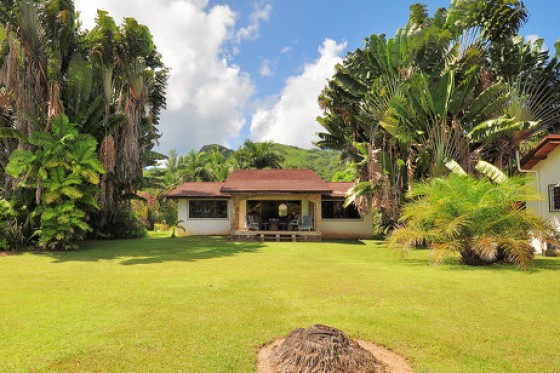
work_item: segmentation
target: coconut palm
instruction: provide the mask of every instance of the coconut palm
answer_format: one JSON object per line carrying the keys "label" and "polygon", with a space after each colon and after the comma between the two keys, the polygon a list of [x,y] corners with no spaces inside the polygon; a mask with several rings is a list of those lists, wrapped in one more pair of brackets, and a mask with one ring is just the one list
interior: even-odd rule
{"label": "coconut palm", "polygon": [[210,181],[211,179],[208,168],[207,169],[206,159],[207,155],[206,152],[197,152],[193,150],[185,155],[180,157],[178,165],[178,171],[181,176],[182,181]]}
{"label": "coconut palm", "polygon": [[281,163],[283,160],[283,156],[274,150],[272,142],[266,142],[256,143],[249,140],[245,140],[244,144],[239,150],[234,153],[234,158],[237,162],[237,168],[245,169],[256,168],[254,169],[273,168],[281,168]]}

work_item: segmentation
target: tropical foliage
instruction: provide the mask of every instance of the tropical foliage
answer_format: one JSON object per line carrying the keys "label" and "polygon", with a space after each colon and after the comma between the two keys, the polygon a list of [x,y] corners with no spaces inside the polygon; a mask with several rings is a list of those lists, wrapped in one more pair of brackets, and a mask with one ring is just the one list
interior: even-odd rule
{"label": "tropical foliage", "polygon": [[16,220],[17,214],[10,203],[4,199],[0,199],[0,231],[5,233],[0,236],[0,250],[7,250],[12,247],[16,246],[14,242],[12,242],[15,237],[14,230],[14,224],[17,224]]}
{"label": "tropical foliage", "polygon": [[[92,229],[82,223],[91,215],[90,223],[94,226],[96,235],[107,236],[103,233],[131,218],[130,203],[127,198],[143,185],[143,168],[161,157],[151,150],[159,136],[157,129],[160,111],[165,107],[165,89],[168,73],[154,45],[148,28],[127,17],[119,27],[105,11],[98,11],[95,27],[89,31],[80,29],[78,17],[72,0],[12,0],[0,6],[0,142],[3,150],[0,154],[0,197],[9,201],[18,215],[18,230],[28,244],[32,243],[32,233],[40,227],[40,242],[45,246],[66,246],[67,231],[74,240]],[[60,164],[49,163],[57,151],[63,162],[72,162],[68,157],[74,156],[89,163],[71,170]],[[77,153],[69,155],[50,140],[65,138],[65,146],[76,146]],[[60,226],[49,224],[58,216]],[[92,184],[99,184],[99,189],[93,194]],[[87,139],[83,144],[74,141]]]}
{"label": "tropical foliage", "polygon": [[353,167],[350,163],[342,161],[340,152],[317,149],[302,149],[292,146],[269,142],[255,143],[246,139],[242,146],[237,150],[233,150],[217,145],[206,145],[197,152],[193,150],[184,155],[179,155],[175,149],[170,150],[164,167],[152,168],[146,171],[145,175],[155,183],[163,186],[172,187],[187,181],[224,181],[234,169],[282,168],[295,169],[310,168],[326,181],[352,181],[356,178]]}
{"label": "tropical foliage", "polygon": [[174,148],[170,151],[164,167],[158,167],[147,170],[146,175],[155,185],[159,185],[164,188],[170,188],[175,187],[184,182],[193,181],[224,181],[234,169],[244,169],[281,168],[282,154],[274,148],[272,143],[255,143],[247,139],[236,152],[216,145],[205,147],[199,152],[193,150],[186,154],[179,156]]}
{"label": "tropical foliage", "polygon": [[173,149],[169,152],[164,166],[154,167],[146,169],[144,186],[141,192],[137,193],[139,198],[131,201],[135,213],[146,227],[151,230],[156,224],[175,225],[177,220],[177,203],[173,200],[169,200],[165,198],[167,192],[185,182],[200,181],[224,181],[234,169],[281,168],[307,168],[313,170],[326,181],[353,181],[355,177],[354,168],[340,159],[340,152],[317,149],[302,149],[291,146],[269,142],[257,143],[247,140],[235,151],[222,146],[214,144],[204,146],[197,152],[193,150],[184,155],[180,155]]}
{"label": "tropical foliage", "polygon": [[405,204],[400,221],[404,224],[391,233],[389,245],[401,252],[418,244],[425,244],[434,250],[433,260],[437,263],[452,255],[459,254],[463,264],[474,265],[489,264],[500,260],[514,263],[523,268],[531,267],[533,257],[533,249],[530,243],[535,236],[545,242],[558,244],[560,237],[554,226],[547,221],[525,210],[520,202],[538,198],[534,190],[527,183],[528,179],[522,176],[508,177],[496,167],[482,160],[475,168],[484,176],[478,179],[468,174],[455,162],[448,164],[454,173],[446,177],[438,177],[415,185],[407,196],[412,200]]}
{"label": "tropical foliage", "polygon": [[84,234],[92,230],[86,222],[86,212],[99,208],[95,196],[97,189],[93,186],[99,183],[101,174],[105,172],[96,154],[97,142],[92,136],[78,133],[76,124],[71,124],[66,116],[61,115],[52,120],[50,132],[34,131],[26,143],[34,147],[35,151],[20,149],[14,150],[10,157],[10,161],[5,170],[16,181],[16,188],[22,187],[35,190],[37,208],[32,213],[40,217],[40,227],[35,233],[39,238],[39,245],[51,249],[63,249],[72,248],[72,242],[83,238]]}
{"label": "tropical foliage", "polygon": [[439,8],[431,18],[422,4],[412,5],[408,23],[391,38],[380,35],[372,35],[366,39],[365,46],[347,55],[318,99],[325,112],[318,120],[325,130],[317,144],[323,148],[340,150],[357,164],[359,181],[354,189],[357,207],[366,212],[373,204],[382,212],[386,225],[394,224],[398,219],[402,202],[415,181],[446,174],[446,161],[455,160],[471,173],[473,161],[483,159],[504,170],[512,170],[515,164],[515,152],[526,148],[540,136],[552,130],[560,115],[557,109],[560,98],[560,77],[558,59],[542,48],[542,40],[530,43],[517,34],[519,29],[529,16],[523,2],[514,0],[453,0],[448,9]]}
{"label": "tropical foliage", "polygon": [[145,170],[143,189],[131,202],[135,213],[146,228],[153,229],[156,224],[162,224],[172,228],[174,233],[177,229],[177,203],[173,200],[165,199],[167,192],[185,182],[216,181],[224,181],[234,169],[261,168],[281,168],[280,164],[283,160],[281,153],[275,150],[272,143],[255,143],[247,139],[236,152],[219,145],[210,145],[202,147],[199,153],[193,150],[184,155],[179,155],[175,149],[171,150],[165,162],[165,166],[153,167]]}

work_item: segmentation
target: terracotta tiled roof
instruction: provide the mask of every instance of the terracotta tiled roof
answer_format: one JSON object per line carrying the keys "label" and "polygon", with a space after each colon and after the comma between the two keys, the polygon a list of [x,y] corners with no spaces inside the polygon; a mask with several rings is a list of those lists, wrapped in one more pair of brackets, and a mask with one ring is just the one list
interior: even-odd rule
{"label": "terracotta tiled roof", "polygon": [[186,198],[190,197],[203,198],[229,198],[230,194],[222,193],[221,189],[224,183],[222,182],[186,182],[177,188],[168,193],[166,197],[173,198],[179,198],[183,197]]}
{"label": "terracotta tiled roof", "polygon": [[560,134],[553,134],[546,137],[533,149],[521,160],[521,167],[527,169],[531,169],[542,160],[546,159],[551,152],[560,144]]}
{"label": "terracotta tiled roof", "polygon": [[327,193],[331,192],[330,187],[318,176],[310,170],[294,169],[272,169],[268,170],[236,170],[230,175],[224,184],[222,192],[236,193],[251,192],[279,192],[304,193],[308,192]]}
{"label": "terracotta tiled roof", "polygon": [[330,182],[326,183],[332,191],[331,193],[323,193],[323,196],[329,198],[345,198],[346,196],[347,191],[354,186],[354,182]]}

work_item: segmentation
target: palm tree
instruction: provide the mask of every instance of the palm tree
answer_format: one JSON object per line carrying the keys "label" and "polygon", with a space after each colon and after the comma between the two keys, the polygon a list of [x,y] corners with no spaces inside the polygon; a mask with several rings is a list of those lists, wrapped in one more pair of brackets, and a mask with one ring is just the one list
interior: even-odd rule
{"label": "palm tree", "polygon": [[436,178],[415,185],[408,196],[413,200],[405,204],[400,221],[403,225],[396,229],[389,238],[389,245],[401,253],[417,243],[424,243],[434,250],[433,260],[437,263],[448,257],[458,253],[463,264],[472,265],[490,264],[502,259],[511,262],[523,268],[531,267],[534,252],[530,244],[532,237],[537,236],[545,242],[558,244],[560,236],[552,224],[524,209],[520,202],[538,198],[534,190],[528,187],[526,177],[508,177],[496,167],[486,162],[480,161],[475,168],[484,176],[479,179],[469,176],[455,161],[448,164],[453,170],[452,175],[442,178]]}
{"label": "palm tree", "polygon": [[519,1],[457,1],[452,2],[449,10],[440,9],[430,18],[424,5],[413,5],[408,23],[390,39],[377,35],[367,38],[364,48],[351,53],[339,66],[319,99],[326,114],[318,120],[328,132],[320,134],[319,146],[344,149],[353,153],[359,176],[355,190],[359,209],[365,213],[371,206],[371,200],[382,213],[388,225],[396,222],[405,193],[410,190],[414,181],[446,173],[445,162],[453,158],[469,171],[473,160],[483,157],[498,165],[511,164],[511,155],[525,141],[541,131],[549,131],[557,116],[554,110],[559,100],[560,79],[555,58],[549,62],[548,54],[522,43],[514,43],[517,32],[527,17],[526,7]]}
{"label": "palm tree", "polygon": [[180,157],[179,162],[179,172],[183,181],[210,181],[212,178],[209,173],[206,162],[207,154],[206,152],[197,152],[193,150],[184,156]]}
{"label": "palm tree", "polygon": [[254,168],[258,169],[269,168],[281,168],[281,163],[283,160],[283,156],[273,149],[273,143],[267,142],[256,143],[247,139],[239,150],[234,153],[234,158],[237,162],[237,168],[246,169]]}
{"label": "palm tree", "polygon": [[[114,223],[119,209],[129,209],[122,197],[133,192],[142,185],[142,168],[152,163],[159,155],[152,150],[159,136],[157,129],[161,109],[165,107],[165,89],[168,73],[146,27],[129,18],[119,27],[106,12],[99,11],[95,27],[90,32],[78,29],[77,15],[72,0],[8,0],[0,4],[0,53],[3,57],[0,62],[0,139],[4,149],[0,154],[0,179],[8,191],[14,190],[16,182],[4,173],[11,154],[18,148],[35,151],[37,147],[24,141],[35,131],[52,132],[52,119],[63,113],[79,126],[80,132],[92,135],[99,142],[98,156],[107,172],[102,176],[99,200],[101,211],[95,222],[99,230]],[[41,186],[37,184],[36,188],[39,194]]]}
{"label": "palm tree", "polygon": [[213,182],[214,181],[225,181],[229,175],[233,167],[232,162],[225,156],[224,151],[214,145],[211,150],[206,156],[207,170]]}
{"label": "palm tree", "polygon": [[559,66],[557,57],[551,58],[548,52],[542,50],[543,39],[531,43],[519,36],[507,41],[504,46],[508,51],[507,65],[501,58],[493,66],[494,74],[502,76],[507,99],[500,105],[493,108],[494,112],[490,119],[482,122],[476,126],[469,132],[468,136],[472,144],[476,147],[475,152],[499,167],[512,171],[516,168],[515,161],[515,152],[522,149],[524,144],[555,130],[554,126],[560,121],[560,114],[556,108],[560,99]]}
{"label": "palm tree", "polygon": [[98,121],[91,129],[100,141],[99,156],[108,172],[102,179],[100,203],[102,210],[99,222],[101,229],[104,225],[114,223],[115,213],[118,209],[129,209],[128,202],[122,200],[123,195],[131,194],[142,186],[142,168],[152,163],[154,156],[159,156],[151,150],[159,136],[156,127],[161,109],[165,107],[165,89],[168,71],[163,64],[160,56],[154,46],[148,28],[127,17],[119,28],[106,12],[98,11],[95,28],[88,33],[87,38],[91,46],[90,58],[93,63],[94,76],[98,77],[96,84],[97,97],[103,97],[104,116],[102,121]]}

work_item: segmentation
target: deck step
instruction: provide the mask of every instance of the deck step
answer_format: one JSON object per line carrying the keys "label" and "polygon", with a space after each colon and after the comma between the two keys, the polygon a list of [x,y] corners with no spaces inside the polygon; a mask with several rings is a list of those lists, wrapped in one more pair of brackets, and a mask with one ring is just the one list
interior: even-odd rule
{"label": "deck step", "polygon": [[241,230],[236,230],[231,233],[231,240],[256,241],[267,241],[286,242],[293,241],[291,242],[306,241],[321,241],[321,233],[317,231],[261,231],[249,230],[245,231]]}

